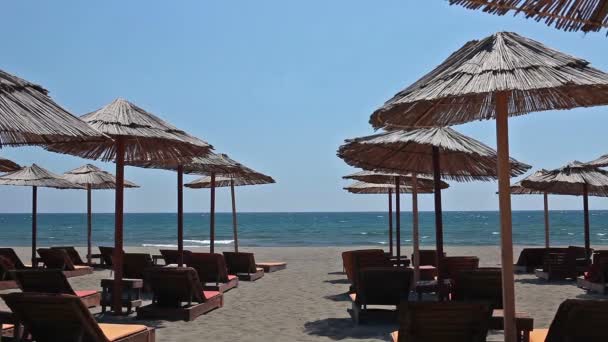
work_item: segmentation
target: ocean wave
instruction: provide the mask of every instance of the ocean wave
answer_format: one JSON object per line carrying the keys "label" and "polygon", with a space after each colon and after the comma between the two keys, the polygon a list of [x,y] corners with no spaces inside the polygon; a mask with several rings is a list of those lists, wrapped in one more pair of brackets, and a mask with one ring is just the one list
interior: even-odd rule
{"label": "ocean wave", "polygon": [[366,235],[369,233],[365,232],[361,232],[360,234],[362,235]]}
{"label": "ocean wave", "polygon": [[381,241],[376,243],[384,245],[388,244],[386,243],[388,242]]}
{"label": "ocean wave", "polygon": [[[143,245],[142,243],[142,247],[146,247],[165,248],[177,248],[177,245],[175,244],[148,244],[144,243]],[[184,245],[184,248],[192,248],[205,247],[209,247],[209,245]]]}
{"label": "ocean wave", "polygon": [[[208,245],[210,244],[210,240],[199,240],[185,239],[184,242],[194,243],[199,244]],[[215,240],[215,244],[222,245],[226,245],[231,244],[235,241],[233,240]]]}
{"label": "ocean wave", "polygon": [[492,232],[493,235],[497,235],[500,233],[498,232]]}
{"label": "ocean wave", "polygon": [[605,233],[597,233],[598,236],[604,236],[607,234]]}

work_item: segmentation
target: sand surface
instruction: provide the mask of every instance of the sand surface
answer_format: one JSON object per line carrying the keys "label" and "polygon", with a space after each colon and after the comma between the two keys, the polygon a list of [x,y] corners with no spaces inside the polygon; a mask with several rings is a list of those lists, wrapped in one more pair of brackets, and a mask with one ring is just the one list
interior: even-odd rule
{"label": "sand surface", "polygon": [[[226,293],[224,307],[209,313],[192,322],[138,321],[134,316],[117,318],[109,315],[99,315],[99,308],[92,311],[100,322],[132,322],[143,323],[157,328],[157,341],[359,341],[379,341],[388,340],[389,332],[397,328],[397,324],[371,324],[358,326],[354,325],[347,311],[351,307],[346,294],[348,286],[345,276],[342,272],[341,251],[356,248],[352,247],[275,247],[271,248],[242,248],[243,251],[250,251],[256,253],[256,261],[284,261],[288,263],[288,269],[266,275],[256,282],[240,282],[239,287]],[[535,327],[548,327],[559,304],[567,298],[596,298],[600,296],[589,295],[577,288],[573,282],[562,282],[546,283],[536,279],[533,275],[516,275],[517,309],[531,314],[535,320]],[[482,266],[498,266],[500,256],[498,247],[447,247],[446,251],[449,256],[466,255],[480,256]],[[110,277],[110,271],[101,270],[89,275],[69,279],[76,290],[99,289],[100,279]],[[126,247],[127,252],[147,252],[158,255],[157,248]],[[28,260],[29,247],[15,248],[23,260]],[[500,340],[500,335],[493,333],[490,340]],[[517,258],[522,247],[517,247],[514,254]],[[404,248],[404,256],[412,252]],[[5,303],[0,303],[1,309],[6,309]],[[79,249],[84,256],[84,249]]]}

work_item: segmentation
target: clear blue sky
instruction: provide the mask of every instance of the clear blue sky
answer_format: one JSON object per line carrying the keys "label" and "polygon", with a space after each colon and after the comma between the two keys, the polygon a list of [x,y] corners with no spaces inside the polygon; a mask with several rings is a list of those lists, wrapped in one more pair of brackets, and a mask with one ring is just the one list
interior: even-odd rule
{"label": "clear blue sky", "polygon": [[[58,0],[54,1],[14,1],[2,3],[4,32],[0,68],[46,87],[53,98],[77,116],[99,108],[120,95],[214,145],[216,149],[273,176],[279,184],[238,189],[237,206],[244,211],[352,211],[385,209],[385,197],[349,195],[340,189],[347,183],[339,178],[352,170],[334,155],[343,139],[373,133],[368,123],[369,114],[392,95],[425,74],[468,40],[481,38],[500,30],[514,31],[590,61],[596,67],[608,71],[605,34],[566,33],[520,17],[498,17],[450,6],[444,0],[331,0],[286,1],[282,0],[188,1],[117,0],[107,1]],[[555,168],[573,159],[588,160],[608,152],[606,133],[608,118],[606,107],[568,111],[536,113],[511,120],[511,155],[536,167]],[[132,212],[169,212],[175,210],[175,174],[168,171],[127,168],[127,178],[140,184],[142,189],[127,191],[126,210]],[[496,210],[495,183],[454,184],[444,194],[445,210]],[[47,152],[39,148],[4,148],[0,154],[23,164],[37,163],[57,173],[82,165],[86,160]],[[42,212],[80,212],[85,210],[84,192],[40,189],[38,206]],[[30,189],[3,186],[0,190],[0,210],[7,212],[28,212],[30,208]],[[494,121],[458,126],[459,130],[495,147]],[[185,190],[185,210],[194,211],[208,210],[208,191]],[[101,191],[94,195],[95,211],[113,212],[113,192]],[[513,209],[541,209],[541,197],[513,197]],[[580,209],[581,198],[551,197],[552,209]],[[218,191],[219,211],[229,211],[229,192]],[[592,199],[592,209],[608,208],[608,200]],[[433,202],[429,196],[422,199],[421,209],[431,210]],[[94,163],[113,172],[113,164]],[[409,211],[410,200],[404,197],[403,206]]]}

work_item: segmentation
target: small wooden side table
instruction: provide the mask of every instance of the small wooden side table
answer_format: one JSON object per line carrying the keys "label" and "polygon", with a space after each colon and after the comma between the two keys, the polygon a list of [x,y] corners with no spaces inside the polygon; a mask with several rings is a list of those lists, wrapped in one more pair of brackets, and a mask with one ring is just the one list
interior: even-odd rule
{"label": "small wooden side table", "polygon": [[[134,308],[142,306],[141,292],[143,288],[143,279],[122,279],[123,294],[122,307],[127,307],[127,314],[130,314]],[[112,288],[115,280],[110,278],[101,279],[102,294],[101,303],[102,309],[102,313],[106,312],[106,306],[112,306]]]}
{"label": "small wooden side table", "polygon": [[153,263],[154,265],[158,265],[158,261],[160,260],[164,260],[164,257],[161,255],[152,255]]}

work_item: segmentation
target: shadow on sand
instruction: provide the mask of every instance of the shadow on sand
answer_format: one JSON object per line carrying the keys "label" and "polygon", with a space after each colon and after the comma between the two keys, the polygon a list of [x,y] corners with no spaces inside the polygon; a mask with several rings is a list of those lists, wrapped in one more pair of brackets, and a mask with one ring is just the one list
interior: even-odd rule
{"label": "shadow on sand", "polygon": [[362,325],[357,325],[349,318],[328,318],[319,320],[307,322],[304,326],[304,332],[310,335],[326,337],[337,341],[347,339],[377,339],[385,341],[390,341],[390,333],[397,329],[397,325],[376,324]]}

